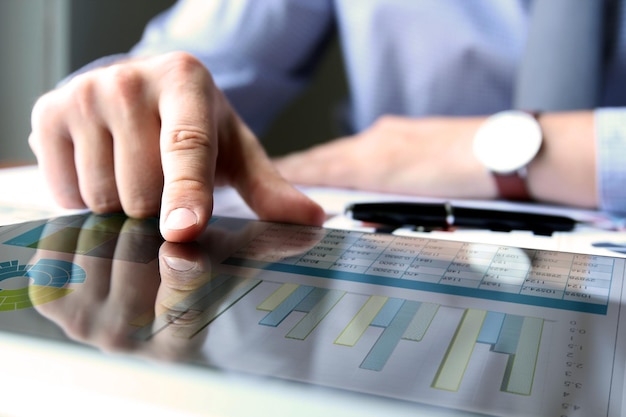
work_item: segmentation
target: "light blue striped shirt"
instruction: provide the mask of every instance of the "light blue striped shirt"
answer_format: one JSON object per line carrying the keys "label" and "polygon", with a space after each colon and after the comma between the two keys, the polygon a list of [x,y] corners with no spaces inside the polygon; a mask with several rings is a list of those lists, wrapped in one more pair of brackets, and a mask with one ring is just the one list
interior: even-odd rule
{"label": "light blue striped shirt", "polygon": [[[326,42],[336,29],[341,43],[351,95],[349,125],[356,131],[366,128],[382,115],[393,114],[417,117],[431,115],[486,115],[510,108],[515,74],[522,54],[527,31],[530,0],[182,0],[150,22],[142,39],[130,52],[137,55],[154,54],[174,50],[184,50],[192,53],[204,62],[239,113],[256,132],[262,132],[279,110],[307,83]],[[602,209],[626,214],[626,111],[620,107],[626,105],[626,26],[621,24],[613,40],[614,44],[607,60],[604,89],[601,95],[601,110],[596,111],[599,195]],[[620,23],[626,23],[626,7],[616,19]]]}

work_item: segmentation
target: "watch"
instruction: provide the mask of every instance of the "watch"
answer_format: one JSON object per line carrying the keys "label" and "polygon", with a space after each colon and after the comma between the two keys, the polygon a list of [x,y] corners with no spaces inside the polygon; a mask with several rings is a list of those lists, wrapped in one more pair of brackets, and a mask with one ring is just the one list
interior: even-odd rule
{"label": "watch", "polygon": [[542,131],[536,114],[518,110],[507,110],[492,115],[482,124],[476,133],[473,144],[474,155],[492,174],[501,197],[510,200],[531,200],[526,183],[527,166],[537,155],[540,151],[543,139]]}

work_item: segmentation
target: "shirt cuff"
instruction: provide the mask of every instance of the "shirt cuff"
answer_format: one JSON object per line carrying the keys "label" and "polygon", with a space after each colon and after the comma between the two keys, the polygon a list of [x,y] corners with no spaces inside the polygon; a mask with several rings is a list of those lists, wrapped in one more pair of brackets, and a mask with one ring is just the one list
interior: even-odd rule
{"label": "shirt cuff", "polygon": [[595,110],[595,120],[597,155],[597,172],[599,208],[604,211],[619,214],[626,214],[626,108],[603,108]]}

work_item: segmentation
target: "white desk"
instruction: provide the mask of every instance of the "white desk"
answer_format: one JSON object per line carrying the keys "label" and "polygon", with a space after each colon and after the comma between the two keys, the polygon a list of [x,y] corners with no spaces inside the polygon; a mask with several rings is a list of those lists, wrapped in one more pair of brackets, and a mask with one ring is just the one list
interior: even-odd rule
{"label": "white desk", "polygon": [[[615,256],[625,256],[605,249],[592,247],[593,243],[602,241],[621,243],[626,242],[626,234],[586,227],[577,229],[574,233],[556,233],[553,237],[536,236],[528,232],[495,232],[479,230],[468,230],[452,232],[433,232],[425,234],[405,231],[405,233],[417,236],[428,236],[445,239],[501,244],[505,245],[513,242],[517,245],[527,247]],[[0,169],[0,181],[3,191],[0,195],[0,225],[13,223],[78,212],[80,210],[65,210],[58,207],[54,202],[39,172],[34,165],[14,168]],[[414,201],[433,201],[428,199],[395,195],[318,187],[303,187],[302,190],[324,208],[329,218],[325,225],[332,228],[349,229],[359,228],[358,222],[351,221],[342,215],[344,209],[349,203],[369,201],[391,201],[395,200]],[[459,201],[461,205],[482,205],[492,208],[512,208],[573,216],[577,219],[605,222],[608,217],[592,211],[572,209],[555,206],[520,204],[501,202],[477,201]],[[214,215],[248,218],[257,218],[232,188],[216,189]]]}

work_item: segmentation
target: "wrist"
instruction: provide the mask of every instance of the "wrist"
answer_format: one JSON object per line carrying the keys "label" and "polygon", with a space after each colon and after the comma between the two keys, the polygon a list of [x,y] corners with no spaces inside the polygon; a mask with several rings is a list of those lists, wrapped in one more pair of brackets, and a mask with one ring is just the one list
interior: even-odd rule
{"label": "wrist", "polygon": [[596,156],[593,111],[576,111],[574,112],[544,113],[539,119],[544,136],[542,151],[537,156],[528,166],[527,184],[532,195],[538,200],[549,202],[585,207],[597,207],[596,180]]}
{"label": "wrist", "polygon": [[490,174],[498,195],[501,198],[512,200],[531,200],[531,194],[527,185],[527,172],[528,166],[540,152],[542,146],[543,134],[536,114],[515,110],[510,110],[497,113],[487,118],[475,134],[473,144],[473,151],[476,158]]}

